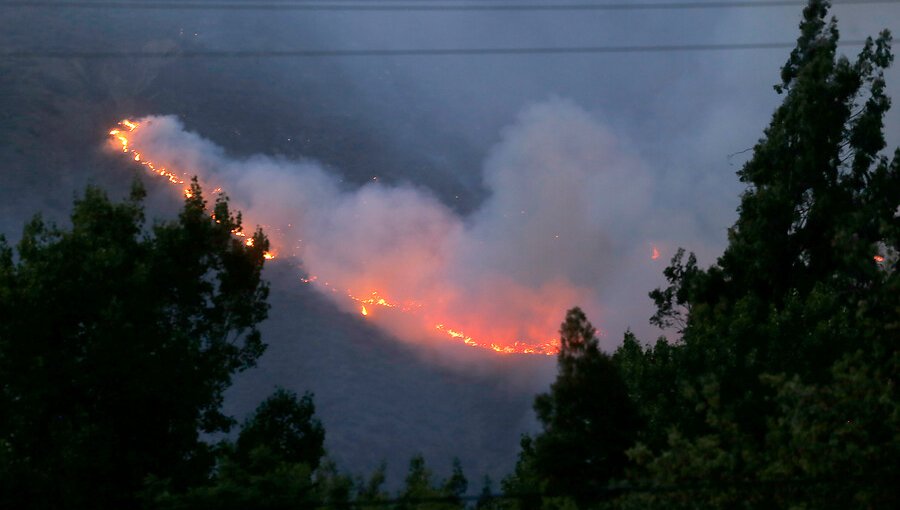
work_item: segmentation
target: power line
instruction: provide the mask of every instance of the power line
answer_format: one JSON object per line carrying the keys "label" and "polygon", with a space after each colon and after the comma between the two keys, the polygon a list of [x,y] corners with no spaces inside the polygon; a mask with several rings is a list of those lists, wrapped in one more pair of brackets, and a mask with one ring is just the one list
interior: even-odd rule
{"label": "power line", "polygon": [[[147,2],[125,2],[109,0],[80,1],[40,0],[9,0],[0,2],[0,8],[45,8],[147,10],[285,10],[308,11],[617,11],[684,10],[737,8],[763,8],[804,6],[808,2],[801,0],[751,0],[701,1],[660,1],[640,3],[525,3],[491,3],[470,3],[474,0],[457,0],[467,3],[424,3],[420,0],[386,0],[392,3],[381,3],[364,0],[345,0],[340,3],[324,3],[320,0],[262,0],[258,2],[216,0],[207,2],[192,0],[177,2],[156,0]],[[833,5],[838,6],[890,4],[899,4],[900,0],[843,0]]]}
{"label": "power line", "polygon": [[[25,50],[0,52],[0,59],[137,59],[160,58],[173,59],[178,58],[203,59],[285,58],[362,57],[443,56],[489,56],[593,54],[661,53],[678,52],[762,50],[771,49],[790,49],[796,46],[796,42],[774,42],[767,43],[699,44],[627,46],[534,47],[508,48],[445,48],[419,49],[301,50],[198,50],[176,51],[79,51]],[[841,41],[842,46],[862,46],[867,42],[863,40]]]}

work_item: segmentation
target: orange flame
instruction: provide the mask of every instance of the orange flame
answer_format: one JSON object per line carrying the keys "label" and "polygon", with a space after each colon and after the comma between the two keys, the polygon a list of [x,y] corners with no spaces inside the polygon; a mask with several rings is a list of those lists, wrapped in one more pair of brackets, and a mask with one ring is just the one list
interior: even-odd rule
{"label": "orange flame", "polygon": [[874,257],[873,258],[876,263],[880,263],[884,262],[885,259],[884,256],[878,255],[874,255]]}
{"label": "orange flame", "polygon": [[[139,123],[126,119],[119,122],[119,128],[112,129],[108,133],[111,138],[121,146],[123,153],[131,153],[133,161],[138,162],[152,172],[164,177],[171,183],[180,185],[185,183],[184,179],[164,168],[158,168],[152,161],[148,160],[139,152],[135,149],[130,148],[130,142],[128,134],[134,132],[140,127]],[[193,193],[190,187],[183,189],[183,194],[185,198],[193,198]],[[264,259],[269,260],[276,258],[274,253],[267,251],[263,253]],[[238,237],[246,237],[245,233],[235,230],[231,233]],[[252,247],[254,243],[253,238],[248,238],[245,242],[246,246]],[[223,190],[217,187],[213,193],[219,193]],[[213,214],[211,217],[218,223],[220,223]]]}
{"label": "orange flame", "polygon": [[[557,338],[538,343],[530,343],[515,341],[500,343],[489,341],[478,340],[463,332],[446,326],[441,322],[433,327],[448,337],[469,346],[480,348],[503,354],[535,354],[552,356],[558,354],[560,344]],[[159,167],[152,161],[132,147],[129,134],[141,128],[141,123],[125,119],[119,122],[119,127],[108,132],[112,142],[121,147],[123,153],[130,154],[133,160],[152,172],[165,178],[174,185],[185,185],[185,174],[179,175],[163,167]],[[406,313],[418,313],[424,309],[424,304],[413,301],[394,301],[374,290],[366,297],[358,297],[348,288],[345,293],[348,299],[359,303],[361,316],[370,316],[370,307],[377,306],[396,310]],[[240,231],[235,230],[231,232],[235,237],[246,238],[244,244],[251,248],[254,244],[253,238]],[[262,254],[265,260],[276,259],[276,252],[266,251]],[[317,276],[310,276],[306,278],[300,278],[302,282],[312,284],[318,280]],[[193,197],[189,187],[182,190],[186,198]],[[333,293],[338,291],[326,281],[323,286],[330,288]],[[657,259],[659,254],[654,246],[652,258]],[[222,188],[216,187],[213,193],[222,193]]]}
{"label": "orange flame", "polygon": [[132,153],[134,161],[139,162],[153,172],[166,178],[173,184],[183,184],[185,181],[173,173],[164,168],[157,168],[155,164],[149,161],[143,159],[142,155],[134,149],[130,149],[130,142],[127,134],[136,130],[140,125],[127,119],[119,123],[120,127],[126,128],[126,132],[121,129],[113,129],[108,132],[110,136],[121,145],[122,153]]}
{"label": "orange flame", "polygon": [[660,253],[656,246],[652,246],[651,257],[652,260],[656,260],[660,258]]}

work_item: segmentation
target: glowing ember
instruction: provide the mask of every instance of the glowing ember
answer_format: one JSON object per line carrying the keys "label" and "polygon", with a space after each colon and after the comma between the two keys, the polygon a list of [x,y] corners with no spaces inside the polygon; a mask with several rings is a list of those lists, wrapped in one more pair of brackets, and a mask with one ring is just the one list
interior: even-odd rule
{"label": "glowing ember", "polygon": [[109,135],[121,146],[123,153],[132,153],[134,161],[139,162],[149,170],[168,179],[172,184],[183,184],[185,181],[178,176],[164,168],[159,168],[150,161],[143,160],[142,155],[134,149],[130,149],[129,142],[128,133],[135,131],[138,127],[138,124],[126,119],[119,123],[119,126],[126,129],[114,129],[109,131]]}
{"label": "glowing ember", "polygon": [[554,355],[558,353],[560,345],[558,339],[552,339],[545,343],[541,344],[529,344],[517,341],[510,345],[502,346],[495,343],[480,343],[464,333],[444,326],[443,324],[437,324],[434,328],[453,338],[461,340],[467,345],[489,349],[499,353],[508,354],[516,353]]}
{"label": "glowing ember", "polygon": [[[381,295],[376,291],[371,293],[369,297],[363,298],[356,296],[348,289],[347,292],[349,298],[363,305],[375,305],[390,308],[397,308],[404,312],[419,309],[422,307],[421,303],[411,302],[406,302],[402,304],[398,304],[390,301]],[[312,277],[312,281],[316,279],[316,277]]]}
{"label": "glowing ember", "polygon": [[[558,339],[552,339],[539,343],[529,343],[517,341],[495,342],[477,339],[457,329],[445,326],[445,322],[439,322],[434,325],[434,330],[466,345],[480,348],[503,354],[536,354],[552,356],[558,354],[560,344]],[[185,185],[187,174],[179,175],[155,163],[132,147],[130,134],[141,128],[141,123],[125,119],[120,122],[118,127],[108,132],[111,142],[121,149],[123,153],[130,155],[132,159],[152,172],[165,178],[174,185]],[[361,316],[371,317],[372,307],[377,306],[403,313],[419,314],[424,319],[428,321],[432,320],[426,311],[426,306],[416,301],[392,299],[375,291],[367,292],[363,294],[356,294],[350,289],[345,289],[347,298],[359,304]],[[254,239],[239,231],[231,231],[235,237],[246,238],[243,242],[248,247],[254,246]],[[319,277],[312,275],[301,279],[302,283],[315,284]],[[276,252],[267,251],[262,254],[265,260],[276,259]],[[192,198],[191,189],[183,189],[184,197]],[[326,281],[323,285],[333,292],[339,291]],[[659,256],[658,250],[653,246],[652,257],[655,261]],[[213,193],[222,193],[222,188],[215,187]]]}

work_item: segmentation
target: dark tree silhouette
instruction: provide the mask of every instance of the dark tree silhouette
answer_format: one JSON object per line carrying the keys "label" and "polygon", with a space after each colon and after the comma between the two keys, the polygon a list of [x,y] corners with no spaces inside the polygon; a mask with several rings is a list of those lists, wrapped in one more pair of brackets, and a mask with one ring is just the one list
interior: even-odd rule
{"label": "dark tree silhouette", "polygon": [[[886,508],[898,505],[900,495],[889,479],[896,476],[900,439],[887,431],[897,423],[898,329],[900,313],[900,151],[884,155],[883,118],[891,103],[885,92],[884,71],[892,61],[889,32],[868,40],[854,61],[838,54],[837,20],[827,18],[829,1],[811,0],[804,10],[797,44],[784,66],[776,90],[785,97],[738,177],[747,184],[726,250],[714,265],[703,270],[680,250],[665,273],[670,286],[650,293],[658,309],[651,321],[665,328],[677,327],[678,340],[644,348],[628,338],[615,357],[648,425],[630,455],[637,466],[635,478],[645,483],[677,485],[695,483],[719,484],[715,490],[673,492],[667,496],[646,494],[630,498],[634,508],[731,508],[735,507]],[[764,483],[783,479],[817,480],[820,485],[786,486],[779,492]],[[735,483],[763,484],[743,490]]]}
{"label": "dark tree silhouette", "polygon": [[149,474],[171,479],[175,485],[186,485],[205,478],[211,463],[209,448],[199,438],[201,432],[227,431],[234,421],[220,413],[222,394],[234,373],[252,366],[264,350],[256,325],[267,316],[267,286],[260,277],[268,242],[261,231],[254,233],[254,247],[248,247],[231,233],[242,229],[240,215],[231,214],[226,197],[217,197],[211,213],[195,180],[178,220],[146,226],[142,206],[143,188],[136,184],[128,201],[113,204],[101,190],[91,187],[75,203],[68,230],[45,223],[39,216],[27,224],[16,254],[0,239],[0,459],[4,460],[0,481],[0,508],[134,508],[134,496]]}
{"label": "dark tree silhouette", "polygon": [[311,470],[317,469],[324,454],[324,442],[325,432],[320,422],[314,418],[315,409],[311,394],[306,394],[300,399],[293,393],[283,389],[279,389],[258,407],[254,414],[244,423],[236,444],[236,457],[241,462],[247,462],[255,449],[264,448],[285,462],[306,464]]}
{"label": "dark tree silhouette", "polygon": [[584,501],[600,498],[609,481],[624,474],[626,463],[625,451],[634,444],[640,424],[635,405],[631,400],[617,368],[608,355],[600,351],[594,328],[579,307],[568,312],[560,331],[561,348],[558,358],[559,373],[549,392],[536,397],[534,407],[544,430],[533,439],[534,465],[538,473],[548,481],[546,489],[551,493],[573,497],[577,500]]}

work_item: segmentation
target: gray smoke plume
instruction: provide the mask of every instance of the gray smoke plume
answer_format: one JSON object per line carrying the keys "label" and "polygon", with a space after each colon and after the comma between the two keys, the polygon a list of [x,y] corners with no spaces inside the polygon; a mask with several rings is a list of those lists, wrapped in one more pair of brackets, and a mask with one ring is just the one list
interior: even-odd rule
{"label": "gray smoke plume", "polygon": [[[566,309],[581,305],[614,345],[626,327],[641,327],[649,314],[646,293],[656,282],[675,242],[664,235],[679,218],[666,221],[652,217],[652,181],[642,162],[628,151],[603,124],[569,100],[553,99],[525,108],[514,124],[504,129],[499,143],[491,150],[482,168],[488,198],[469,216],[461,218],[426,189],[408,185],[389,186],[379,183],[373,168],[373,181],[360,187],[346,187],[323,166],[313,161],[292,161],[260,155],[242,159],[228,158],[223,149],[189,131],[172,115],[140,118],[140,128],[131,134],[131,146],[158,167],[198,175],[207,190],[220,187],[243,213],[249,227],[257,223],[266,229],[280,258],[297,258],[310,282],[343,309],[361,311],[363,305],[353,299],[383,298],[395,308],[366,304],[366,317],[402,340],[423,344],[460,343],[448,331],[461,332],[480,344],[544,343],[553,340]],[[684,224],[676,229],[684,236]]]}

